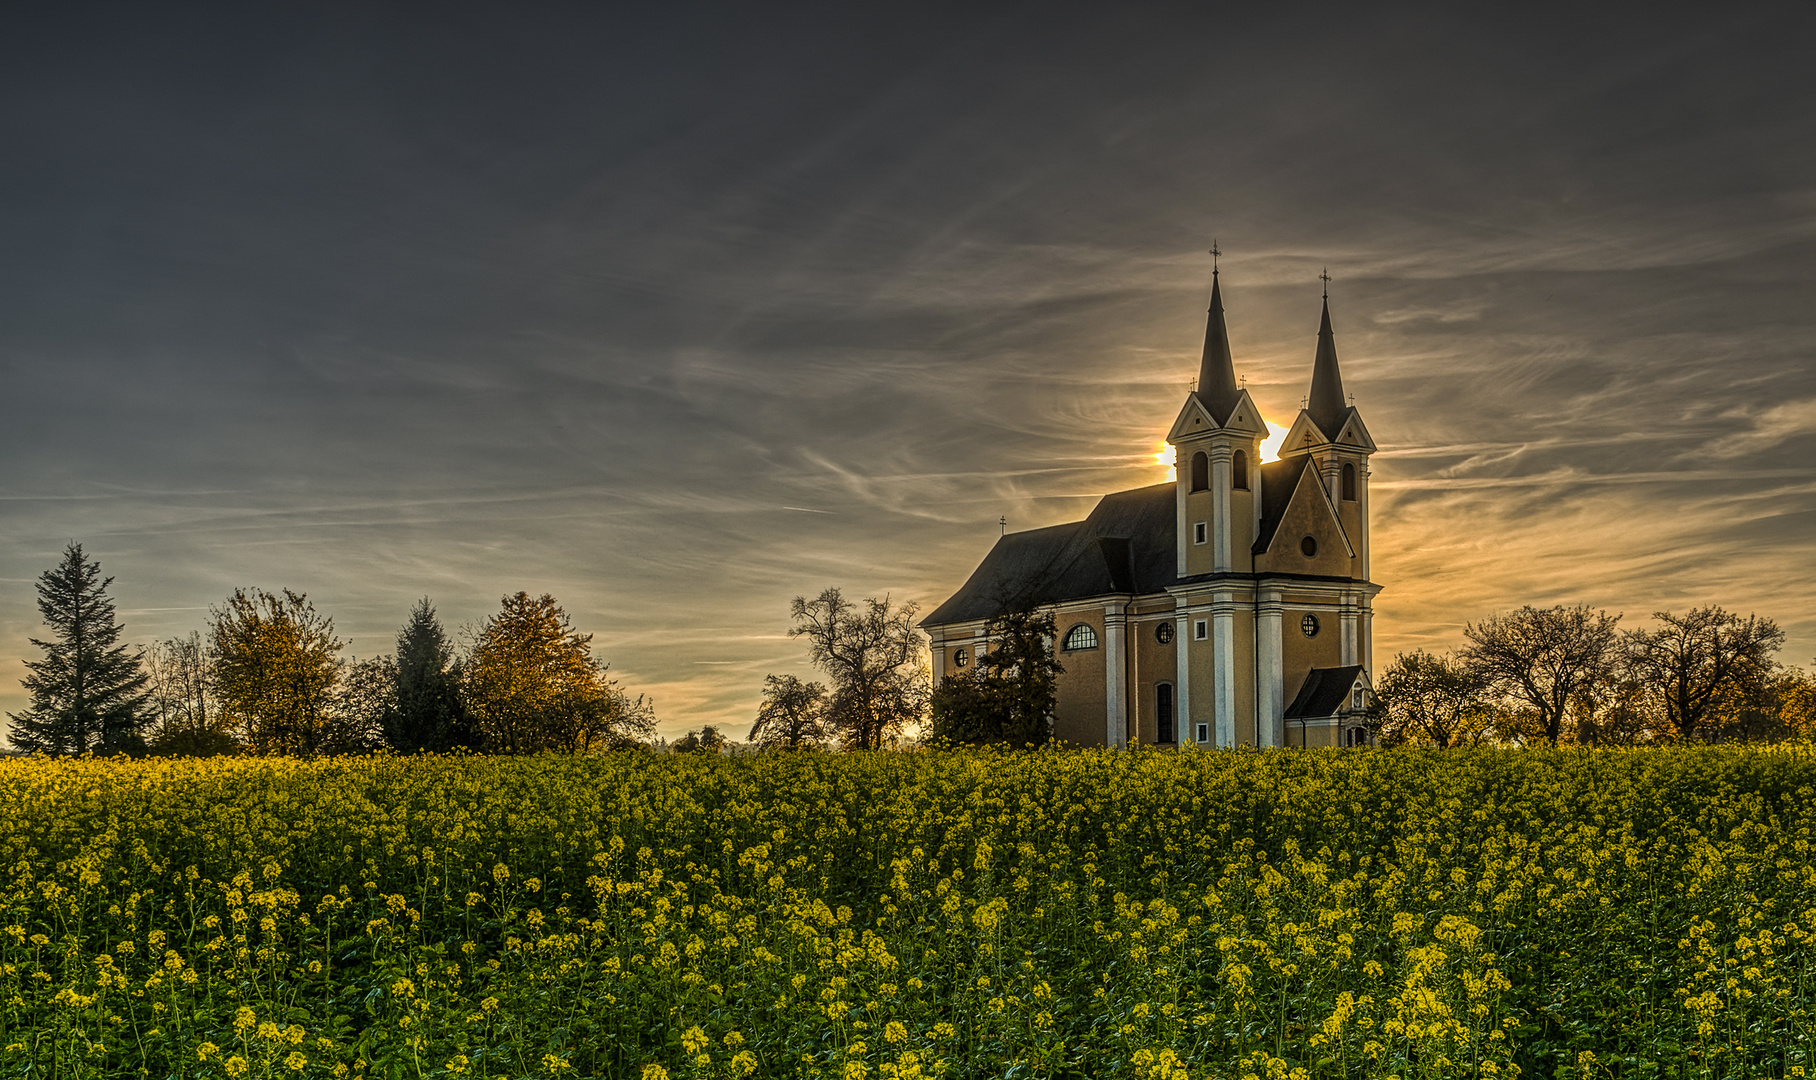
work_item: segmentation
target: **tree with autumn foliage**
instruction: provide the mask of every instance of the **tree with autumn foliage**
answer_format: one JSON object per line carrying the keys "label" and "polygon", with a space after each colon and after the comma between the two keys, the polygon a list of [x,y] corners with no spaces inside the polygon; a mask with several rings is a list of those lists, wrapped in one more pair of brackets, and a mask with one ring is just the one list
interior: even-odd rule
{"label": "tree with autumn foliage", "polygon": [[237,589],[224,606],[213,610],[210,638],[214,659],[213,683],[219,707],[248,748],[257,753],[307,755],[365,750],[375,744],[365,719],[342,707],[342,642],[335,633],[332,618],[318,612],[304,594],[285,589],[280,593]]}
{"label": "tree with autumn foliage", "polygon": [[576,632],[566,612],[547,594],[533,598],[521,591],[503,599],[501,610],[485,623],[476,636],[462,672],[464,696],[473,729],[484,749],[495,753],[518,754],[545,751],[579,752],[609,748],[646,738],[654,732],[654,707],[641,696],[633,698],[606,674],[607,666],[591,654],[591,635]]}

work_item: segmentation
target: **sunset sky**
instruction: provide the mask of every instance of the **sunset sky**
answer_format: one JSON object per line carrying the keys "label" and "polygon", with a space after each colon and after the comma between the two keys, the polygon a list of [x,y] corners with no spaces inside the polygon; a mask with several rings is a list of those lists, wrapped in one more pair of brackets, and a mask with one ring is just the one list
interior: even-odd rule
{"label": "sunset sky", "polygon": [[1783,660],[1808,667],[1816,651],[1816,109],[1815,20],[1788,4],[1627,9],[1439,6],[1384,15],[1366,5],[642,5],[512,5],[471,6],[37,5],[9,15],[0,66],[0,711],[20,710],[29,636],[42,636],[32,583],[74,539],[102,563],[132,642],[188,633],[237,586],[305,591],[361,657],[388,651],[414,600],[428,595],[457,635],[517,590],[554,593],[629,690],[653,694],[664,735],[715,722],[744,733],[766,672],[808,673],[803,646],[787,637],[789,599],[831,586],[932,607],[961,584],[1000,532],[1077,519],[1104,493],[1165,479],[1155,455],[1198,367],[1214,237],[1238,373],[1271,421],[1290,422],[1310,377],[1324,266],[1345,382],[1379,444],[1372,484],[1377,668],[1404,648],[1456,648],[1465,622],[1517,605],[1588,602],[1642,623],[1651,611],[1714,603],[1775,618],[1789,633]]}

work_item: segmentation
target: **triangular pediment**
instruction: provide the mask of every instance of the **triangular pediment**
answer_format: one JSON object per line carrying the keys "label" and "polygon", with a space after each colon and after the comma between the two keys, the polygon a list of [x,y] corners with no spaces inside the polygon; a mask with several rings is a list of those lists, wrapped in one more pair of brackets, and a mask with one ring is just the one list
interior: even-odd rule
{"label": "triangular pediment", "polygon": [[1341,446],[1355,447],[1371,453],[1377,449],[1357,409],[1351,407],[1340,430],[1333,441]]}
{"label": "triangular pediment", "polygon": [[[1309,465],[1302,472],[1291,496],[1281,515],[1281,526],[1276,529],[1267,550],[1273,560],[1283,560],[1287,554],[1295,554],[1319,564],[1328,562],[1326,554],[1341,546],[1342,572],[1348,574],[1347,560],[1355,558],[1355,550],[1343,527],[1337,511],[1319,478],[1317,469]],[[1304,556],[1300,546],[1307,535],[1314,539],[1318,550],[1314,555]],[[1281,568],[1281,561],[1275,561],[1275,568]]]}
{"label": "triangular pediment", "polygon": [[1204,436],[1219,430],[1219,425],[1195,394],[1188,394],[1185,404],[1168,434],[1167,441],[1173,443]]}
{"label": "triangular pediment", "polygon": [[1307,411],[1301,410],[1282,441],[1278,452],[1283,457],[1316,449],[1330,444],[1331,440],[1311,418]]}
{"label": "triangular pediment", "polygon": [[1267,431],[1266,425],[1247,390],[1242,389],[1231,407],[1227,422],[1220,424],[1196,393],[1188,394],[1186,401],[1167,437],[1169,443],[1195,439],[1214,434],[1227,434],[1251,437],[1264,437]]}
{"label": "triangular pediment", "polygon": [[1228,419],[1224,425],[1224,430],[1258,437],[1266,437],[1267,428],[1258,408],[1254,404],[1246,389],[1242,389],[1231,410]]}

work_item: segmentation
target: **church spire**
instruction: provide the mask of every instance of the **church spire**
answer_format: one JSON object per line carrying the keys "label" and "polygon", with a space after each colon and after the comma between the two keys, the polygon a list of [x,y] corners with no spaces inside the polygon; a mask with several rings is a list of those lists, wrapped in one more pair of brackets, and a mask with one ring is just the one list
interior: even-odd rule
{"label": "church spire", "polygon": [[[1336,437],[1349,410],[1349,405],[1343,389],[1328,307],[1328,292],[1326,291],[1311,386],[1307,404],[1307,413],[1328,439]],[[1328,274],[1322,277],[1328,283]]]}
{"label": "church spire", "polygon": [[[1218,424],[1227,421],[1240,393],[1233,366],[1233,360],[1225,324],[1217,272],[1214,265],[1213,282],[1201,368],[1196,387],[1196,394]],[[1212,252],[1214,256],[1219,254],[1214,245]]]}

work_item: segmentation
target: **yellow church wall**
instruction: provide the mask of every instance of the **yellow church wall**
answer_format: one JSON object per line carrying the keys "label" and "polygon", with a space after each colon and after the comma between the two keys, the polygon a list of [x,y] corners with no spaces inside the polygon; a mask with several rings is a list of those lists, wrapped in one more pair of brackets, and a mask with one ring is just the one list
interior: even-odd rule
{"label": "yellow church wall", "polygon": [[[1215,564],[1215,538],[1213,530],[1214,495],[1210,490],[1189,493],[1187,497],[1186,535],[1183,539],[1187,546],[1187,574],[1213,573]],[[1201,544],[1195,542],[1197,522],[1206,523],[1206,541]]]}
{"label": "yellow church wall", "polygon": [[[1211,725],[1212,742],[1215,738],[1214,653],[1211,640],[1192,640],[1189,653],[1189,688],[1192,699],[1188,723],[1202,722]],[[1201,618],[1214,622],[1208,612],[1188,619],[1183,628],[1189,632],[1192,621]],[[1193,729],[1185,727],[1184,732],[1190,734]]]}
{"label": "yellow church wall", "polygon": [[1313,749],[1339,747],[1339,728],[1335,725],[1306,724],[1303,728],[1297,722],[1289,720],[1286,725],[1286,737],[1288,746],[1301,746]]}
{"label": "yellow church wall", "polygon": [[1251,491],[1234,490],[1231,494],[1231,548],[1233,569],[1240,573],[1253,571],[1254,557],[1252,549],[1255,539],[1255,511],[1253,486],[1259,474],[1251,468]]}
{"label": "yellow church wall", "polygon": [[[1282,643],[1283,705],[1289,705],[1303,683],[1307,672],[1314,667],[1341,667],[1341,635],[1336,611],[1308,611],[1288,605],[1284,609],[1282,621]],[[1316,616],[1321,625],[1315,638],[1306,638],[1301,628],[1303,617],[1308,613]]]}
{"label": "yellow church wall", "polygon": [[1256,692],[1255,663],[1256,628],[1252,616],[1240,615],[1234,620],[1235,638],[1234,678],[1236,711],[1235,735],[1238,745],[1258,745],[1255,702]]}
{"label": "yellow church wall", "polygon": [[1099,643],[1096,648],[1058,652],[1058,658],[1065,669],[1056,679],[1058,699],[1054,719],[1054,737],[1069,743],[1088,745],[1104,745],[1106,729],[1106,640],[1102,611],[1056,613],[1058,640],[1063,642],[1073,626],[1083,623],[1095,629]]}
{"label": "yellow church wall", "polygon": [[1160,645],[1155,636],[1155,628],[1163,620],[1146,619],[1130,623],[1133,646],[1135,690],[1131,710],[1131,742],[1148,745],[1154,744],[1158,731],[1156,688],[1162,682],[1175,685],[1175,719],[1181,714],[1177,704],[1177,642]]}

